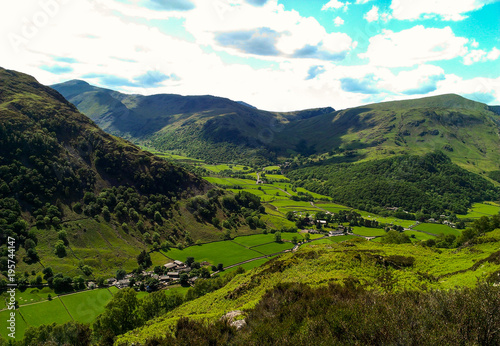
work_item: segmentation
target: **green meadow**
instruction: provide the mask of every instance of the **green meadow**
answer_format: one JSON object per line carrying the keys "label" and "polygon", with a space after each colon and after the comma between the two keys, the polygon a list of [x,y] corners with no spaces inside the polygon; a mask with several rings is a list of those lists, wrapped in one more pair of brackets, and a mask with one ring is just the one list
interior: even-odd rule
{"label": "green meadow", "polygon": [[95,318],[98,315],[104,311],[104,306],[111,300],[112,296],[111,292],[106,289],[98,289],[90,291],[86,291],[79,293],[62,296],[59,297],[73,319],[85,323],[91,323]]}
{"label": "green meadow", "polygon": [[286,250],[292,249],[295,245],[289,242],[278,242],[280,243],[272,242],[274,243],[270,243],[253,247],[252,249],[266,255],[275,254],[280,252]]}
{"label": "green meadow", "polygon": [[384,229],[378,228],[373,228],[354,226],[356,227],[352,227],[352,233],[355,234],[367,237],[371,237],[382,236],[386,235],[386,233]]}
{"label": "green meadow", "polygon": [[[16,298],[25,297],[29,297],[28,293],[33,297],[33,301],[37,298],[36,302],[32,302],[23,305],[22,300],[19,301],[21,305],[16,312],[16,339],[19,340],[23,337],[25,331],[28,326],[36,326],[44,324],[58,323],[59,324],[73,320],[85,323],[92,323],[97,316],[104,311],[104,307],[110,300],[113,292],[119,291],[115,286],[108,289],[102,289],[90,290],[59,296],[55,294],[52,290],[45,288],[37,292],[32,292],[38,289],[29,289],[23,292],[17,291]],[[2,310],[0,314],[2,320],[9,315],[9,310]],[[6,339],[6,330],[1,327],[0,334]],[[47,294],[51,294],[53,298],[51,301],[47,300]]]}
{"label": "green meadow", "polygon": [[244,246],[231,241],[222,241],[200,245],[191,246],[181,250],[173,248],[163,253],[168,257],[175,260],[185,261],[187,257],[194,257],[196,261],[201,262],[206,261],[214,265],[221,263],[225,266],[227,266],[248,260],[254,258],[262,256],[261,253],[251,250]]}
{"label": "green meadow", "polygon": [[249,167],[241,165],[221,164],[217,165],[213,165],[203,164],[201,167],[206,169],[215,173],[219,173],[223,171],[228,171],[230,170],[234,172],[247,172],[250,174],[251,170],[252,171]]}
{"label": "green meadow", "polygon": [[491,216],[499,213],[500,211],[500,206],[498,203],[492,202],[484,202],[482,203],[474,203],[471,209],[469,209],[467,214],[465,215],[456,215],[460,218],[469,218],[473,219],[475,218],[479,218],[483,216]]}
{"label": "green meadow", "polygon": [[456,229],[446,225],[440,224],[427,223],[419,224],[419,225],[413,228],[416,230],[431,233],[429,234],[437,235],[442,234],[446,235],[451,234],[457,236],[458,236],[462,233],[460,231]]}

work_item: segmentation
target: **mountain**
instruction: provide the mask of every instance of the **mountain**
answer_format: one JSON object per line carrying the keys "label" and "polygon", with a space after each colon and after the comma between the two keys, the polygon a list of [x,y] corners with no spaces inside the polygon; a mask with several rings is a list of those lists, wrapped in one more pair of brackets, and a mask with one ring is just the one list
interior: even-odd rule
{"label": "mountain", "polygon": [[377,103],[330,113],[288,124],[284,131],[280,132],[275,139],[281,147],[294,148],[300,152],[321,154],[328,151],[333,160],[347,156],[351,160],[366,160],[404,154],[416,154],[420,155],[438,150],[443,151],[458,165],[478,173],[498,170],[500,159],[500,142],[499,131],[500,117],[486,105],[469,100],[457,95],[450,94],[411,100]]}
{"label": "mountain", "polygon": [[178,150],[188,155],[208,160],[225,162],[234,160],[257,163],[276,161],[278,157],[322,155],[333,160],[348,161],[370,160],[404,154],[422,154],[442,150],[457,164],[476,173],[499,171],[500,153],[499,122],[498,107],[489,106],[452,94],[408,100],[378,103],[337,111],[332,108],[323,108],[293,112],[266,112],[226,99],[209,96],[154,95],[150,96],[126,95],[107,89],[98,88],[81,81],[69,81],[52,87],[59,91],[106,131],[163,150]]}
{"label": "mountain", "polygon": [[[259,214],[260,201],[253,201],[249,209],[248,201],[256,196],[243,193],[235,196],[216,189],[206,181],[180,167],[142,150],[129,142],[106,133],[55,90],[40,84],[31,76],[0,68],[0,216],[0,243],[5,244],[8,236],[16,238],[19,273],[32,271],[40,275],[43,268],[49,266],[65,275],[82,275],[81,266],[88,266],[91,270],[85,272],[85,279],[95,279],[97,274],[109,277],[121,268],[130,271],[138,266],[136,258],[141,251],[176,245],[185,246],[198,241],[220,240],[224,232],[211,220],[224,221],[231,215],[231,223],[238,223],[240,234],[255,232],[245,222],[246,215],[240,215],[241,206],[249,213]],[[6,276],[7,265],[5,245],[0,248],[0,271]],[[223,197],[231,203],[232,213],[223,210],[221,202]],[[164,264],[165,258],[158,258],[155,264]]]}
{"label": "mountain", "polygon": [[[77,199],[86,191],[97,191],[103,188],[119,185],[129,185],[144,193],[159,193],[177,197],[189,190],[191,195],[207,189],[209,185],[201,179],[119,138],[111,136],[100,129],[61,95],[52,89],[41,85],[32,77],[18,72],[0,69],[0,127],[3,152],[2,165],[16,165],[20,171],[27,170],[33,175],[30,180],[18,181],[14,184],[15,178],[4,182],[15,187],[11,193],[28,207],[35,205],[33,198],[27,196],[30,185],[37,184],[38,196],[42,202],[56,198]],[[5,171],[2,179],[13,177]]]}
{"label": "mountain", "polygon": [[52,86],[107,132],[141,143],[150,145],[160,150],[180,150],[188,155],[208,160],[225,162],[233,160],[254,160],[271,161],[276,160],[277,149],[272,143],[275,133],[294,120],[311,118],[334,110],[330,108],[301,111],[289,113],[276,113],[259,110],[248,104],[214,96],[184,96],[169,94],[164,94],[147,96],[122,94],[118,92],[93,86],[83,81],[75,80]]}

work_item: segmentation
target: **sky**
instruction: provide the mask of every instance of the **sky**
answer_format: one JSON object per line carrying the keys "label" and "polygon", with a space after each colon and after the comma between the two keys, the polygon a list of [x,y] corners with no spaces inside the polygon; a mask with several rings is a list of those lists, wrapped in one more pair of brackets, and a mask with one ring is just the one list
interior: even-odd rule
{"label": "sky", "polygon": [[491,105],[500,105],[500,0],[214,0],[20,0],[0,3],[0,66],[33,75],[39,82],[48,85],[75,79],[85,80],[91,84],[124,92],[148,95],[162,93],[189,95],[213,95],[246,102],[261,109],[273,111],[288,111],[329,106],[340,109],[378,102],[453,93]]}

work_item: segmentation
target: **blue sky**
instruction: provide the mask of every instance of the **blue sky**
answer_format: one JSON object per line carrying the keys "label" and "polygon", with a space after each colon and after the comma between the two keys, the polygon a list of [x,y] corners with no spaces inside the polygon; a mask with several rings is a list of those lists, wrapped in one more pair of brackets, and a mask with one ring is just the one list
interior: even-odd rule
{"label": "blue sky", "polygon": [[500,104],[500,2],[496,0],[308,0],[83,0],[76,2],[64,0],[26,0],[0,5],[1,51],[0,66],[32,74],[42,83],[51,84],[73,79],[83,79],[93,84],[126,92],[143,94],[172,93],[187,95],[214,95],[247,102],[262,109],[283,111],[328,106],[338,109],[376,102],[454,93],[488,104]]}

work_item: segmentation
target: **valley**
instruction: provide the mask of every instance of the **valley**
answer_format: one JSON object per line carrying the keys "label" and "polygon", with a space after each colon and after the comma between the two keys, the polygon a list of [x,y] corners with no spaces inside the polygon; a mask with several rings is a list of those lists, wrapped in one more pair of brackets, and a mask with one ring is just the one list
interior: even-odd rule
{"label": "valley", "polygon": [[[411,305],[405,294],[433,295],[438,289],[447,292],[444,301],[487,285],[492,295],[498,284],[500,239],[500,184],[498,180],[498,115],[487,106],[453,95],[377,104],[337,111],[327,107],[286,113],[262,111],[224,98],[171,95],[128,95],[75,80],[55,86],[63,95],[22,73],[0,69],[0,143],[3,149],[0,158],[1,289],[7,289],[8,237],[16,238],[17,336],[37,345],[38,335],[57,335],[59,328],[73,329],[94,343],[122,345],[180,341],[184,323],[205,334],[207,325],[216,336],[247,342],[261,333],[284,340],[264,328],[258,312],[273,296],[293,294],[302,305],[301,294],[335,299],[337,294],[349,296],[356,312],[363,311],[357,299],[370,299],[390,310],[394,308],[385,298],[395,296]],[[230,324],[220,324],[220,318],[234,310],[249,327],[238,333]],[[1,294],[0,318],[9,318],[7,292]],[[292,323],[296,329],[318,321],[315,311],[305,321]],[[176,273],[167,271],[173,261],[185,262]],[[9,337],[4,330],[0,330],[0,344]],[[290,328],[292,338],[301,338]],[[282,310],[275,306],[269,314]]]}
{"label": "valley", "polygon": [[[158,250],[151,249],[152,267],[159,266],[174,260],[185,261],[187,257],[216,266],[221,262],[225,268],[224,275],[240,267],[248,271],[261,266],[279,254],[289,252],[297,243],[303,247],[331,246],[349,240],[361,240],[366,238],[378,243],[388,233],[382,228],[373,228],[361,226],[349,226],[349,222],[335,222],[319,229],[315,224],[305,225],[303,230],[297,228],[295,222],[287,218],[291,213],[300,217],[308,216],[315,220],[317,212],[321,218],[341,211],[352,211],[348,207],[334,203],[329,198],[292,185],[289,179],[281,174],[278,166],[263,167],[258,173],[248,167],[232,164],[211,165],[198,160],[164,154],[169,160],[187,162],[200,166],[210,174],[203,179],[215,185],[235,193],[245,191],[260,197],[267,212],[260,216],[269,231],[255,230],[246,235],[245,231],[236,229],[229,240],[206,242],[201,238],[196,239],[197,245],[188,246],[182,249]],[[37,247],[44,267],[49,266],[58,272],[79,275],[78,262],[82,260],[93,268],[93,276],[112,277],[117,269],[133,270],[136,265],[137,246],[149,249],[125,232],[115,235],[111,229],[107,230],[93,218],[87,217],[75,221],[65,220],[62,227],[69,231],[85,226],[86,232],[70,239],[68,247],[71,255],[61,259],[52,254],[51,246],[57,238],[46,238],[43,231],[35,229],[39,242]],[[59,295],[50,288],[27,287],[18,297],[20,304],[19,310],[26,324],[17,331],[22,336],[27,327],[54,322],[63,323],[72,320],[88,324],[104,311],[104,306],[111,300],[115,287],[83,291],[74,302],[70,298],[75,294]],[[367,220],[373,220],[385,225],[401,226],[405,229],[402,233],[407,235],[412,242],[434,239],[441,234],[459,236],[461,231],[439,223],[423,223],[370,213],[358,210],[352,210]],[[458,216],[471,221],[481,216],[491,216],[500,213],[500,205],[492,202],[474,204],[467,215]],[[21,265],[19,270],[41,272],[42,267]],[[41,311],[52,311],[42,320],[38,321],[33,317]],[[310,196],[309,201],[296,201],[291,198],[300,196]],[[350,231],[335,233],[340,227],[351,227]],[[257,175],[266,183],[256,184]],[[235,174],[244,174],[246,178],[233,178]],[[276,242],[276,232],[280,233],[281,242]],[[52,296],[54,303],[47,300],[48,294]],[[173,290],[180,288],[179,284],[171,286]],[[139,297],[145,296],[146,292],[139,292]],[[44,303],[56,306],[49,309]],[[6,314],[9,310],[1,310],[0,314]],[[330,237],[329,231],[336,235]]]}

